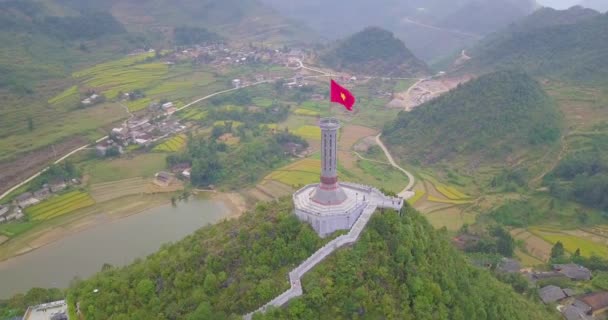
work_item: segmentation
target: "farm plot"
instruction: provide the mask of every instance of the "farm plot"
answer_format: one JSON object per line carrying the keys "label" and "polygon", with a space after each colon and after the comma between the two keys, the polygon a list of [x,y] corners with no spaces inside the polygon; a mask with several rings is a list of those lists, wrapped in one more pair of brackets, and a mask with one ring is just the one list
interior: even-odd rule
{"label": "farm plot", "polygon": [[152,151],[161,152],[175,152],[183,150],[186,144],[187,140],[186,136],[182,134],[173,137],[154,147]]}
{"label": "farm plot", "polygon": [[555,229],[537,227],[533,227],[528,230],[533,234],[553,244],[557,243],[559,240],[563,244],[565,249],[570,253],[574,253],[578,249],[580,249],[581,255],[588,257],[595,255],[605,258],[608,258],[608,246],[604,243],[596,242],[587,238],[577,236]]}
{"label": "farm plot", "polygon": [[293,133],[305,139],[310,140],[320,140],[321,138],[321,129],[317,126],[309,125],[305,125],[296,129]]}
{"label": "farm plot", "polygon": [[91,187],[91,196],[98,202],[102,202],[111,200],[130,195],[147,193],[151,185],[149,181],[138,176],[137,178],[127,179],[112,182],[93,184]]}
{"label": "farm plot", "polygon": [[548,261],[552,247],[552,244],[537,236],[524,229],[515,229],[510,232],[514,239],[519,240],[523,240],[525,243],[526,250],[528,254],[542,261]]}
{"label": "farm plot", "polygon": [[60,105],[73,102],[77,102],[79,97],[79,93],[78,88],[77,86],[72,86],[64,91],[58,95],[48,100],[48,103],[54,105]]}
{"label": "farm plot", "polygon": [[295,187],[297,186],[304,185],[316,182],[319,180],[319,173],[321,164],[321,160],[311,159],[304,159],[274,171],[264,178],[264,180],[274,180],[289,186]]}
{"label": "farm plot", "polygon": [[320,113],[312,110],[301,108],[294,110],[294,114],[303,116],[316,117],[320,115]]}
{"label": "farm plot", "polygon": [[95,204],[95,200],[88,194],[81,191],[73,191],[50,199],[39,204],[26,209],[26,212],[32,221],[37,221],[46,220],[70,213],[78,209],[84,208]]}
{"label": "farm plot", "polygon": [[73,77],[82,81],[89,87],[97,88],[109,98],[115,98],[121,91],[126,92],[137,89],[148,88],[162,80],[168,73],[168,66],[162,63],[141,63],[149,55],[141,55],[139,56],[129,57],[115,61],[102,64],[74,73]]}
{"label": "farm plot", "polygon": [[434,212],[431,212],[425,215],[431,224],[436,228],[440,228],[445,227],[451,231],[456,231],[460,229],[465,223],[470,224],[475,223],[475,214],[470,214],[464,213],[457,207],[453,207]]}

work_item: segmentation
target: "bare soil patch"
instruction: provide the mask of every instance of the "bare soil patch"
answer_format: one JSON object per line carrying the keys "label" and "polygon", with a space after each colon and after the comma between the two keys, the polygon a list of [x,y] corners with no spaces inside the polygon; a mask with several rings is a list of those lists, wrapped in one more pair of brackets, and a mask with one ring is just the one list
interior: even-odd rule
{"label": "bare soil patch", "polygon": [[48,166],[50,162],[57,159],[75,149],[89,142],[81,137],[72,137],[56,144],[33,151],[25,154],[17,155],[14,159],[6,161],[0,162],[0,193],[5,192],[13,186],[35,174],[38,171]]}

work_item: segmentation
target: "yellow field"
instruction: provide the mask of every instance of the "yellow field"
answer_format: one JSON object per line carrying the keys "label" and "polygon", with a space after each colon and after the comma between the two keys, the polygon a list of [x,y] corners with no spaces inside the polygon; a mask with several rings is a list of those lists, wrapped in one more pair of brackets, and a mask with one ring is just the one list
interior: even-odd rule
{"label": "yellow field", "polygon": [[305,125],[298,128],[293,132],[292,133],[306,139],[315,140],[320,140],[321,138],[321,129],[317,126],[309,125]]}
{"label": "yellow field", "polygon": [[93,205],[95,202],[89,194],[79,191],[73,191],[68,193],[58,196],[26,209],[26,212],[31,220],[37,221],[50,219],[67,214],[76,210]]}
{"label": "yellow field", "polygon": [[57,104],[61,104],[72,101],[77,101],[79,97],[79,93],[78,88],[77,86],[72,86],[64,91],[58,95],[48,100],[48,103],[51,104],[55,105]]}
{"label": "yellow field", "polygon": [[315,117],[320,115],[319,112],[314,111],[306,109],[301,108],[294,110],[294,114],[298,115]]}
{"label": "yellow field", "polygon": [[556,229],[532,227],[528,230],[533,234],[553,244],[557,243],[558,241],[562,242],[566,251],[573,253],[579,248],[582,256],[588,257],[594,255],[606,258],[608,258],[608,247],[604,244],[599,243],[588,239],[569,234],[564,233]]}
{"label": "yellow field", "polygon": [[469,204],[473,202],[472,200],[458,200],[444,199],[433,196],[428,196],[428,201],[440,203],[451,204],[458,205],[465,204]]}
{"label": "yellow field", "polygon": [[453,187],[441,184],[437,184],[439,185],[435,185],[436,188],[440,193],[448,198],[454,200],[458,200],[467,199],[470,197]]}
{"label": "yellow field", "polygon": [[154,147],[152,151],[163,152],[175,152],[183,150],[186,144],[187,140],[186,136],[184,134],[180,134],[173,137]]}
{"label": "yellow field", "polygon": [[422,198],[426,194],[425,190],[416,190],[414,196],[406,201],[411,205],[413,205]]}

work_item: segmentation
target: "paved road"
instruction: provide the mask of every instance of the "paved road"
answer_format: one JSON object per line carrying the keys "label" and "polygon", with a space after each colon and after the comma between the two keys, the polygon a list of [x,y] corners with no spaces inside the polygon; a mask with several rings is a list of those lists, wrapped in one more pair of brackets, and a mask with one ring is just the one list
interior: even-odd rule
{"label": "paved road", "polygon": [[386,147],[383,143],[380,138],[381,137],[381,133],[376,136],[376,141],[383,151],[392,166],[401,171],[408,177],[409,182],[407,186],[399,193],[399,197],[406,198],[405,194],[411,194],[413,188],[415,184],[415,177],[408,171],[399,166],[394,160],[392,156]]}
{"label": "paved road", "polygon": [[[218,95],[234,91],[251,86],[255,86],[260,84],[270,82],[268,81],[262,81],[238,88],[234,88],[221,91],[214,93],[198,99],[176,110],[180,111],[187,108],[200,102]],[[14,186],[5,192],[0,196],[0,200],[1,200],[17,189],[30,182],[39,176],[46,171],[50,167],[47,167],[37,172],[25,180]],[[52,164],[57,164],[63,161],[71,156],[96,144],[109,138],[107,135],[103,137],[96,140],[94,144],[90,144],[84,145],[75,149],[58,159]],[[132,116],[127,107],[127,112],[129,112],[131,118]],[[124,107],[126,106],[120,104]]]}

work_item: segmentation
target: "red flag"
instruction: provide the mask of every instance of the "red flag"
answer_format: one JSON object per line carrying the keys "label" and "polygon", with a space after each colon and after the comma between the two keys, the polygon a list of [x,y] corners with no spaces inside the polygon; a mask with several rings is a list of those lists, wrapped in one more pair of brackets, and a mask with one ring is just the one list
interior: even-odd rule
{"label": "red flag", "polygon": [[352,111],[352,108],[356,101],[355,98],[350,91],[341,86],[336,82],[332,79],[331,81],[330,100],[332,102],[338,103],[343,105],[347,110]]}

